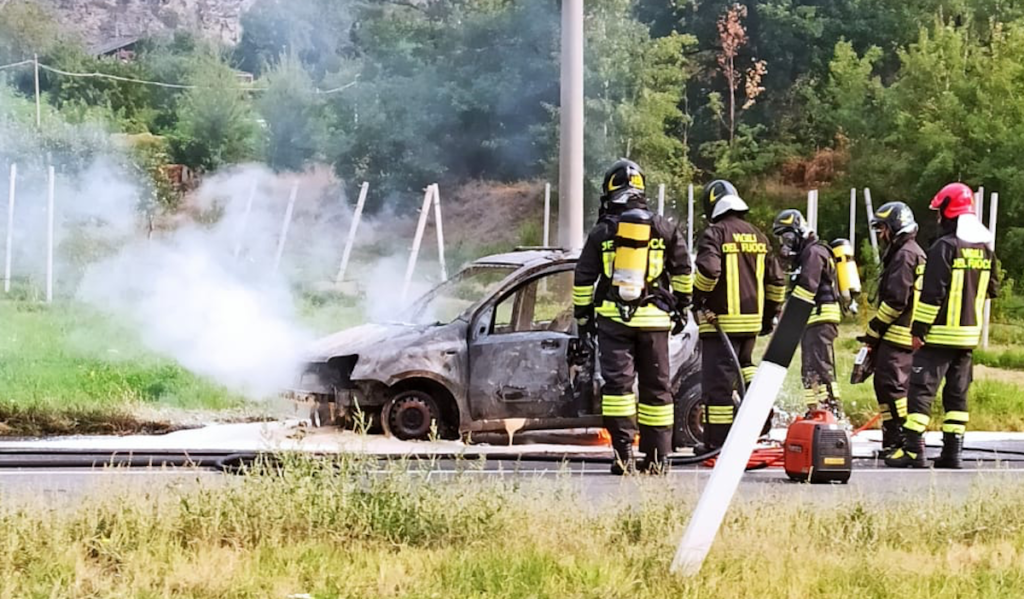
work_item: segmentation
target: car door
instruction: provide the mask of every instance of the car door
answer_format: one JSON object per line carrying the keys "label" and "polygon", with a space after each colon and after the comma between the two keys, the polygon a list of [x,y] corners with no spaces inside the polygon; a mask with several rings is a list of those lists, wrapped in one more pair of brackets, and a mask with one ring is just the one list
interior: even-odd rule
{"label": "car door", "polygon": [[573,326],[571,292],[572,270],[544,273],[524,282],[478,314],[472,326],[469,351],[469,388],[470,410],[473,419],[518,418],[538,418],[568,416],[572,412],[567,355]]}

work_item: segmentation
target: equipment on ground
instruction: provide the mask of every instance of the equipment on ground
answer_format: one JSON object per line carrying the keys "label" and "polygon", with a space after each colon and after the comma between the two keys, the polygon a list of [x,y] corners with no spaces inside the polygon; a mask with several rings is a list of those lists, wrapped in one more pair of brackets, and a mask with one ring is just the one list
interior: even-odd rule
{"label": "equipment on ground", "polygon": [[647,279],[648,257],[653,221],[653,214],[643,209],[635,208],[623,212],[618,220],[615,241],[615,254],[613,266],[612,283],[616,298],[627,304],[639,301],[643,298]]}
{"label": "equipment on ground", "polygon": [[784,468],[789,478],[797,481],[815,483],[848,482],[852,472],[852,442],[848,432],[828,410],[811,410],[806,417],[798,419],[789,427],[784,445]]}
{"label": "equipment on ground", "polygon": [[840,238],[832,241],[830,245],[836,263],[837,277],[837,282],[840,294],[845,303],[849,304],[861,291],[861,282],[856,264],[854,248],[848,240]]}

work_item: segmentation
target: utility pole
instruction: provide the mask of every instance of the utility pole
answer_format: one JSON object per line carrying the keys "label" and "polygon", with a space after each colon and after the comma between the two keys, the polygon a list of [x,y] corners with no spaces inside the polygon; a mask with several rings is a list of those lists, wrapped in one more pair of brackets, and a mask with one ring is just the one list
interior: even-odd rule
{"label": "utility pole", "polygon": [[41,129],[41,105],[40,90],[39,67],[38,55],[34,54],[34,78],[35,96],[36,118],[36,123],[37,129]]}
{"label": "utility pole", "polygon": [[584,0],[562,0],[560,140],[559,199],[559,246],[568,249],[581,249],[583,244],[583,194],[584,172],[583,148],[584,138],[584,90],[583,86],[584,60]]}

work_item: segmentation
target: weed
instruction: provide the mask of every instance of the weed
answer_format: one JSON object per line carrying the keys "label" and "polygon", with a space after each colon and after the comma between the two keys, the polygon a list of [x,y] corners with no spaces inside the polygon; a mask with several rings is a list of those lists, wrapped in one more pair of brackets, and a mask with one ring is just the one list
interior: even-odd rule
{"label": "weed", "polygon": [[1024,486],[1012,478],[993,475],[959,498],[940,492],[887,497],[882,503],[848,495],[823,509],[820,494],[779,496],[771,493],[734,505],[699,577],[681,578],[668,573],[673,551],[692,508],[690,499],[667,487],[639,482],[629,490],[640,501],[597,503],[579,494],[572,479],[504,483],[457,475],[438,482],[411,463],[394,463],[382,473],[376,461],[347,457],[324,461],[286,455],[280,462],[259,464],[230,484],[159,495],[126,495],[63,509],[0,503],[0,596],[123,597],[279,597],[303,593],[316,597],[594,597],[737,597],[790,598],[927,596],[936,598],[1021,596],[1024,586],[1020,565],[1024,552]]}

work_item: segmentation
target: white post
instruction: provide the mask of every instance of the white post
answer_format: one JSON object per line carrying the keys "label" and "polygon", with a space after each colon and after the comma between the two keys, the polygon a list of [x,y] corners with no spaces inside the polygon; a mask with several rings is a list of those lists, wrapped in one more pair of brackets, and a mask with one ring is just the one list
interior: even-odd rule
{"label": "white post", "polygon": [[694,188],[693,184],[689,184],[688,189],[687,225],[687,244],[692,263],[695,259],[694,236]]}
{"label": "white post", "polygon": [[719,530],[739,484],[766,419],[782,385],[787,371],[787,367],[768,361],[762,361],[752,380],[709,479],[693,512],[671,565],[671,571],[688,577],[698,574]]}
{"label": "white post", "polygon": [[[989,229],[993,237],[992,245],[992,249],[995,250],[995,239],[997,223],[998,202],[999,198],[998,193],[994,192],[991,195],[989,219]],[[984,349],[988,349],[989,345],[989,337],[991,309],[991,299],[986,299],[984,306],[982,338],[982,345]],[[988,290],[980,290],[979,288],[978,293],[984,293]],[[998,273],[992,273],[995,277]]]}
{"label": "white post", "polygon": [[439,187],[436,183],[433,185],[434,191],[434,203],[435,227],[437,236],[438,250],[438,258],[440,263],[441,277],[442,282],[448,279],[445,255],[443,224],[439,192]]}
{"label": "white post", "polygon": [[584,240],[583,221],[584,151],[584,40],[584,0],[562,0],[561,55],[560,125],[559,196],[559,243],[562,248],[573,251],[582,248]]}
{"label": "white post", "polygon": [[55,216],[54,212],[55,200],[55,169],[51,164],[48,168],[47,218],[47,243],[46,266],[46,303],[52,303],[53,299],[54,263],[54,226]]}
{"label": "white post", "polygon": [[663,216],[665,211],[665,185],[660,183],[658,194],[658,212],[659,216]]}
{"label": "white post", "polygon": [[240,225],[233,254],[236,259],[240,256],[247,228],[247,224],[251,213],[257,189],[258,181],[254,179],[250,191]]}
{"label": "white post", "polygon": [[37,129],[41,128],[41,104],[38,55],[37,53],[34,57],[34,76],[35,96],[36,118],[36,123]]}
{"label": "white post", "polygon": [[977,211],[977,217],[984,223],[984,204],[985,200],[984,193],[984,188],[982,185],[975,194],[975,204]]}
{"label": "white post", "polygon": [[411,249],[404,280],[401,297],[403,302],[407,297],[416,263],[426,224],[433,195],[434,189],[432,185],[426,188],[426,190],[412,247]]}
{"label": "white post", "polygon": [[865,205],[867,220],[869,224],[868,229],[871,245],[873,249],[876,262],[879,260],[877,236],[870,224],[874,212],[872,202],[870,189],[865,187],[863,191],[865,200]]}
{"label": "white post", "polygon": [[336,280],[338,284],[343,282],[354,244],[355,238],[367,196],[368,192],[368,182],[364,182],[361,187],[356,206],[352,218]]}
{"label": "white post", "polygon": [[280,263],[282,259],[288,232],[293,213],[294,207],[296,201],[299,184],[295,182],[292,187],[279,238],[273,266],[273,271],[276,273],[279,269]]}
{"label": "white post", "polygon": [[856,188],[851,188],[850,197],[850,209],[849,211],[850,215],[849,228],[849,240],[856,253],[855,233],[856,229]]}
{"label": "white post", "polygon": [[13,233],[17,170],[16,164],[12,162],[11,166],[9,180],[9,196],[6,241],[5,271],[4,278],[4,293],[10,293]]}
{"label": "white post", "polygon": [[550,182],[545,184],[544,205],[543,239],[543,247],[550,247],[550,208],[551,186]]}

